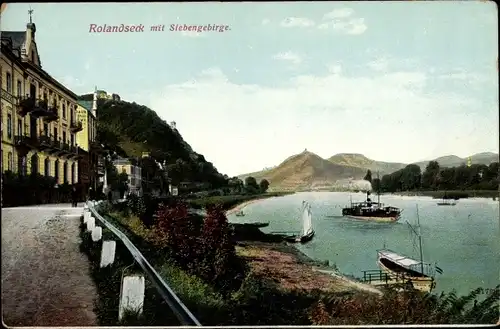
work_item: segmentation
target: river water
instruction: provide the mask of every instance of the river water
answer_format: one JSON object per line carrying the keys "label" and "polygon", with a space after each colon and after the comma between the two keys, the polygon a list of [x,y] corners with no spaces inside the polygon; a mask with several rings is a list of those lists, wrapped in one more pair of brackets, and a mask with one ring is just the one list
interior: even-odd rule
{"label": "river water", "polygon": [[436,276],[436,292],[455,290],[458,294],[465,294],[476,288],[493,288],[500,282],[499,223],[499,202],[484,198],[464,199],[459,200],[456,206],[436,206],[437,200],[427,197],[412,197],[392,195],[381,195],[381,202],[403,209],[402,218],[396,223],[375,223],[341,217],[341,208],[349,203],[350,196],[354,202],[364,201],[365,195],[361,193],[331,192],[304,192],[282,197],[267,199],[248,205],[244,210],[246,217],[227,216],[230,222],[269,222],[270,226],[262,228],[262,232],[279,231],[297,231],[301,230],[300,207],[303,199],[311,204],[313,215],[313,223],[316,234],[312,242],[296,246],[309,257],[319,260],[329,260],[331,264],[335,264],[342,273],[362,277],[362,270],[378,269],[376,262],[377,256],[376,250],[385,246],[394,251],[419,259],[418,241],[411,233],[407,221],[413,225],[417,223],[417,205],[422,235],[424,262],[435,263],[444,271]]}

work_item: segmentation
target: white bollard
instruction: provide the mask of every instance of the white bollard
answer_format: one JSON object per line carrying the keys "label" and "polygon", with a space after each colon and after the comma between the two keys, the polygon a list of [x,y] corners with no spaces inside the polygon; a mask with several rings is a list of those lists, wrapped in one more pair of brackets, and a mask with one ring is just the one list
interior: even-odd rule
{"label": "white bollard", "polygon": [[95,226],[95,219],[92,217],[90,217],[87,222],[86,224],[87,226],[87,231],[90,231],[91,232]]}
{"label": "white bollard", "polygon": [[114,263],[116,247],[116,241],[103,241],[102,249],[101,254],[100,268],[102,268],[113,264]]}
{"label": "white bollard", "polygon": [[99,226],[95,226],[92,230],[92,234],[91,232],[93,242],[95,242],[99,241],[102,237],[102,228]]}
{"label": "white bollard", "polygon": [[119,312],[118,319],[120,320],[124,317],[125,310],[137,311],[138,315],[142,313],[143,307],[145,288],[145,280],[144,276],[140,275],[136,275],[132,276],[127,276],[123,278],[120,297],[119,308]]}
{"label": "white bollard", "polygon": [[91,217],[91,213],[88,211],[84,211],[84,215],[83,222],[86,223],[87,223],[89,218]]}

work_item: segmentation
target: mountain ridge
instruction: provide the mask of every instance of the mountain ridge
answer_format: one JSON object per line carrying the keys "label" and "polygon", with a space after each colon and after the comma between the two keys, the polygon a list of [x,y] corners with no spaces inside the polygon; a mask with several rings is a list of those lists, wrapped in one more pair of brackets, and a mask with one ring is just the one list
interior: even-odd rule
{"label": "mountain ridge", "polygon": [[[323,189],[334,188],[345,184],[340,182],[347,180],[356,180],[363,179],[369,169],[372,171],[372,177],[377,171],[381,176],[390,174],[407,166],[410,163],[403,163],[379,161],[371,159],[359,153],[342,153],[336,154],[326,159],[322,158],[306,149],[302,152],[288,157],[278,165],[272,168],[245,174],[237,175],[242,179],[251,176],[258,180],[263,179],[267,179],[270,183],[270,188],[275,190],[280,189],[288,190],[317,189]],[[419,166],[423,172],[430,161],[438,161],[441,167],[446,167],[459,166],[462,164],[466,164],[469,157],[461,158],[455,155],[446,155],[433,160],[423,161],[412,163]],[[472,164],[484,164],[488,165],[493,162],[498,162],[499,154],[491,152],[480,152],[470,156]]]}

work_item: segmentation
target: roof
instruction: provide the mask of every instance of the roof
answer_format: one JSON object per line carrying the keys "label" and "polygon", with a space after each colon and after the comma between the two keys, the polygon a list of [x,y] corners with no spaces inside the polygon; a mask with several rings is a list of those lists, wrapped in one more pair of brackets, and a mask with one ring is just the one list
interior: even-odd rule
{"label": "roof", "polygon": [[90,112],[92,111],[92,107],[93,103],[92,101],[78,100],[77,103],[88,111]]}
{"label": "roof", "polygon": [[12,48],[21,48],[25,41],[26,33],[25,31],[2,31],[1,34],[1,38],[10,38],[12,42]]}
{"label": "roof", "polygon": [[389,250],[380,250],[378,251],[379,257],[383,257],[395,263],[404,267],[409,267],[421,264],[421,262],[406,256],[398,254]]}
{"label": "roof", "polygon": [[[25,40],[26,32],[22,31],[2,31],[0,35],[2,39],[9,38],[12,42],[12,49],[2,43],[2,52],[13,54],[17,57],[21,53],[15,54],[16,48],[21,49]],[[48,73],[40,67],[36,66],[29,62],[25,61],[21,61],[18,63],[26,69],[30,69],[37,73],[42,78],[49,81],[71,97],[78,98],[78,96],[54,78]],[[38,59],[40,63],[40,59],[38,58]]]}

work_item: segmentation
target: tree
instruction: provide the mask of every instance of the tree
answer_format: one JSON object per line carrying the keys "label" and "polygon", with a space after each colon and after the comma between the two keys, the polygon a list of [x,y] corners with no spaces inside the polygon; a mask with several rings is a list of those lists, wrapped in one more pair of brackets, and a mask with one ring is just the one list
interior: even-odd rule
{"label": "tree", "polygon": [[117,179],[112,183],[111,188],[112,190],[120,192],[120,196],[122,199],[128,189],[128,174],[125,172],[123,172],[117,175]]}
{"label": "tree", "polygon": [[372,175],[371,170],[368,170],[364,178],[364,180],[369,181],[371,184],[372,180]]}
{"label": "tree", "polygon": [[255,178],[251,176],[245,178],[245,188],[246,192],[250,194],[254,194],[258,193],[260,188],[259,187]]}
{"label": "tree", "polygon": [[259,184],[261,193],[265,193],[268,189],[269,185],[269,183],[266,179],[262,179]]}
{"label": "tree", "polygon": [[224,278],[227,278],[227,274],[231,271],[231,264],[236,258],[235,246],[232,237],[232,233],[227,218],[223,209],[217,206],[212,206],[207,209],[207,215],[204,222],[200,237],[200,246],[203,251],[203,258],[199,267],[201,276],[207,281],[211,282],[219,281]]}
{"label": "tree", "polygon": [[430,161],[425,170],[422,176],[422,187],[425,188],[435,189],[438,187],[440,172],[440,167],[438,162],[436,161]]}
{"label": "tree", "polygon": [[374,178],[371,183],[372,185],[372,190],[376,192],[381,191],[381,180],[378,178]]}

